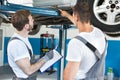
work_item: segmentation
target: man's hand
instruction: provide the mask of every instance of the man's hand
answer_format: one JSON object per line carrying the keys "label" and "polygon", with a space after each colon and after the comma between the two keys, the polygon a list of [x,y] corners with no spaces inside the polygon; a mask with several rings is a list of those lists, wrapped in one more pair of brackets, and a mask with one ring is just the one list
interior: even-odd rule
{"label": "man's hand", "polygon": [[73,17],[73,16],[66,11],[59,9],[61,16],[68,18],[74,25],[75,23]]}
{"label": "man's hand", "polygon": [[45,56],[43,56],[43,58],[45,61],[46,62],[53,58],[54,55],[52,54],[54,54],[53,51],[53,50],[50,51],[45,54]]}
{"label": "man's hand", "polygon": [[70,14],[66,11],[59,9],[59,10],[61,14],[61,16],[66,17],[67,17],[67,19]]}

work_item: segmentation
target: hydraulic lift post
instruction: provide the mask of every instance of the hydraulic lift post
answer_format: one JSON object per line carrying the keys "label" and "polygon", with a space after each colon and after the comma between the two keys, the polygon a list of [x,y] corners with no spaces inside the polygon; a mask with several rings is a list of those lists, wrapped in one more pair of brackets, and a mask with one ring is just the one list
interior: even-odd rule
{"label": "hydraulic lift post", "polygon": [[66,51],[66,45],[67,33],[67,29],[71,26],[67,25],[63,25],[59,30],[59,46],[60,52],[63,57],[60,62],[60,65],[58,70],[58,74],[57,78],[59,78],[56,80],[63,80],[63,72],[65,67],[65,63]]}

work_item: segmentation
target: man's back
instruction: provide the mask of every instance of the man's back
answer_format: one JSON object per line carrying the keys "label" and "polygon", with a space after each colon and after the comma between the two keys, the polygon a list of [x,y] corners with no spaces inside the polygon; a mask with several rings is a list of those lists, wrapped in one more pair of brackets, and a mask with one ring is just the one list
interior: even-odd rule
{"label": "man's back", "polygon": [[[76,77],[77,78],[79,79],[87,77],[86,76],[86,74],[89,70],[94,64],[97,60],[97,59],[93,52],[82,42],[77,39],[75,39],[75,38],[71,40],[68,47],[68,54],[66,59],[69,61],[79,61],[80,63],[80,67]],[[103,50],[104,52],[105,44],[105,37],[103,33],[99,29],[95,28],[94,28],[92,32],[88,33],[90,32],[83,32],[78,35],[79,36],[83,37],[84,38],[98,49],[98,50],[102,55]],[[74,49],[73,47],[74,45]]]}

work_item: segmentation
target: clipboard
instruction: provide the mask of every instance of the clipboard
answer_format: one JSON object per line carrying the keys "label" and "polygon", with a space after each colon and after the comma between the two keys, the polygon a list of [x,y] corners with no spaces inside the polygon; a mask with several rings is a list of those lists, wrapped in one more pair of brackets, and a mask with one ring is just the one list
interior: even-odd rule
{"label": "clipboard", "polygon": [[40,72],[44,72],[46,70],[51,66],[61,59],[62,57],[62,56],[59,52],[58,54],[58,50],[57,52],[54,48],[53,53],[54,54],[52,59],[48,61],[40,68]]}

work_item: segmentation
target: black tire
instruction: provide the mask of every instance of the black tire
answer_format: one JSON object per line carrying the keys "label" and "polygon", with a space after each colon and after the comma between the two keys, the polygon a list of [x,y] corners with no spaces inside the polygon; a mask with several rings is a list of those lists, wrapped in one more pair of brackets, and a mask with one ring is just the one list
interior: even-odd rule
{"label": "black tire", "polygon": [[41,24],[35,24],[34,27],[30,33],[29,31],[29,35],[33,35],[37,34],[40,30],[41,26]]}
{"label": "black tire", "polygon": [[[94,5],[95,5],[95,0],[87,0],[89,1],[89,2],[92,14],[92,17],[91,22],[93,26],[94,24],[94,26],[99,28],[107,34],[112,36],[116,36],[117,34],[117,37],[120,33],[120,18],[119,21],[117,23],[119,24],[113,24],[109,23],[111,24],[108,23],[104,23],[97,19],[97,17],[95,15],[94,7],[95,9]],[[96,0],[96,1],[100,3],[96,4],[99,6],[99,5],[104,4],[102,3],[106,0]],[[99,16],[103,17],[104,20],[104,18],[105,15],[104,14],[100,14]],[[119,19],[120,17],[120,12],[118,15]],[[119,9],[120,11],[120,7],[119,5]],[[120,5],[120,2],[119,3]],[[107,5],[106,6],[107,8]],[[103,16],[103,15],[104,15],[104,16]]]}

